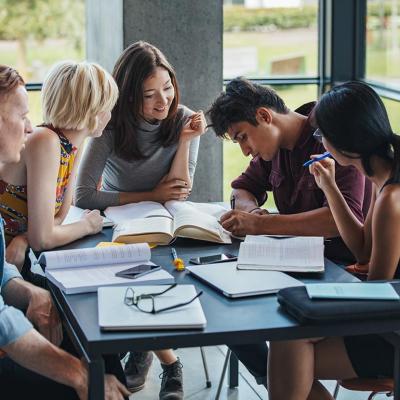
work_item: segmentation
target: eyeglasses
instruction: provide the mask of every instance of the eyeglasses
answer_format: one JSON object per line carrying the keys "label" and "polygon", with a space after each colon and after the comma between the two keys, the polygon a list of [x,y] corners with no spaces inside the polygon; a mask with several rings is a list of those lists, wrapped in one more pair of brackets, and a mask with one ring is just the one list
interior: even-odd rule
{"label": "eyeglasses", "polygon": [[[318,127],[314,132],[313,135],[314,139],[319,142],[322,143],[322,140],[324,136],[322,132]],[[336,149],[336,151],[348,158],[353,159],[359,159],[362,157],[359,155],[350,154],[347,152],[342,150]]]}
{"label": "eyeglasses", "polygon": [[320,143],[322,143],[323,135],[320,129],[319,128],[315,130],[313,134],[314,139]]}
{"label": "eyeglasses", "polygon": [[178,285],[175,283],[163,291],[156,293],[143,293],[139,295],[135,295],[135,292],[132,287],[128,287],[125,292],[124,300],[124,304],[128,306],[134,306],[140,311],[145,313],[154,314],[182,307],[191,303],[197,298],[203,294],[202,290],[195,296],[191,299],[185,302],[180,303],[166,307],[156,309],[155,304],[155,298],[161,296],[174,288]]}

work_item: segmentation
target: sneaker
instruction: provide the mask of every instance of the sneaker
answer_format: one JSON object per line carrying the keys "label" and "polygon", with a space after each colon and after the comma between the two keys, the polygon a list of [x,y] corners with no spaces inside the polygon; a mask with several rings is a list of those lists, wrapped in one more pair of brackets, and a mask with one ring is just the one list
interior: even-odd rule
{"label": "sneaker", "polygon": [[178,357],[177,361],[172,364],[168,365],[161,364],[163,371],[159,376],[162,380],[161,387],[159,395],[160,400],[183,400],[183,386],[182,369],[183,367]]}
{"label": "sneaker", "polygon": [[124,368],[124,372],[126,377],[127,386],[128,390],[132,392],[136,392],[140,390],[144,387],[147,375],[151,365],[153,357],[153,352],[145,352],[131,351],[128,358]]}

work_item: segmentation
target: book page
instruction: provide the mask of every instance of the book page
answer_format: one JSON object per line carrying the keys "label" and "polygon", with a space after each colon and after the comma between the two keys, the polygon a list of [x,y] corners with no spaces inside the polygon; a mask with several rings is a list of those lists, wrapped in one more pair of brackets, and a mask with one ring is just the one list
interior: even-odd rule
{"label": "book page", "polygon": [[40,264],[45,265],[47,269],[66,268],[74,268],[88,266],[94,266],[146,261],[150,260],[151,254],[149,246],[145,243],[120,246],[100,247],[79,249],[65,250],[45,252],[41,254],[38,260]]}
{"label": "book page", "polygon": [[104,214],[110,219],[116,223],[119,223],[128,220],[140,218],[159,217],[161,216],[171,218],[170,214],[162,204],[156,202],[148,201],[145,201],[137,203],[132,203],[120,206],[109,207],[105,209]]}
{"label": "book page", "polygon": [[165,207],[170,213],[173,217],[179,212],[185,211],[189,212],[200,213],[206,214],[214,217],[218,219],[224,214],[230,210],[228,204],[222,203],[223,204],[203,203],[198,203],[187,201],[180,201],[172,200],[165,203]]}
{"label": "book page", "polygon": [[181,209],[174,217],[174,224],[173,229],[175,233],[180,227],[189,226],[193,227],[200,228],[211,233],[225,241],[231,242],[229,235],[222,227],[219,223],[216,217],[202,213],[191,210],[187,210]]}
{"label": "book page", "polygon": [[113,240],[120,236],[139,235],[143,234],[160,233],[165,233],[173,237],[173,222],[171,218],[165,217],[153,217],[149,218],[141,218],[129,220],[117,224],[114,230],[113,236]]}
{"label": "book page", "polygon": [[323,237],[277,237],[259,236],[247,235],[245,242],[241,243],[238,258],[238,264],[252,264],[264,266],[301,267],[319,266],[323,265]]}

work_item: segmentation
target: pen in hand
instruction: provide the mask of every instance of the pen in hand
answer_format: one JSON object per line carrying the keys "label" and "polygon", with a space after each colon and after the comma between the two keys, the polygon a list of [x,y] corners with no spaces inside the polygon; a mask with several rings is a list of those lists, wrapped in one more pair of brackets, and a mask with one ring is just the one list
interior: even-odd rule
{"label": "pen in hand", "polygon": [[236,196],[232,195],[230,200],[231,210],[234,210],[235,208],[235,197]]}
{"label": "pen in hand", "polygon": [[303,167],[307,167],[314,163],[315,162],[317,162],[329,157],[331,157],[331,153],[329,152],[325,152],[320,156],[309,160],[303,164]]}

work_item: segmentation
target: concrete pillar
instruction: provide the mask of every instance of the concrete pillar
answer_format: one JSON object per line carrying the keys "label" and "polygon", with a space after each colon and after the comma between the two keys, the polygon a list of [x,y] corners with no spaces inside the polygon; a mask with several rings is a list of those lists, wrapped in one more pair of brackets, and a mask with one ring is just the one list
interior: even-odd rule
{"label": "concrete pillar", "polygon": [[[206,110],[222,89],[223,84],[222,69],[222,35],[223,29],[222,0],[87,0],[87,59],[96,60],[110,70],[121,50],[133,42],[144,39],[161,49],[175,69],[181,92],[181,102],[194,110]],[[200,150],[191,200],[198,201],[221,201],[223,195],[222,142],[215,138],[214,132],[208,132],[201,140]]]}

